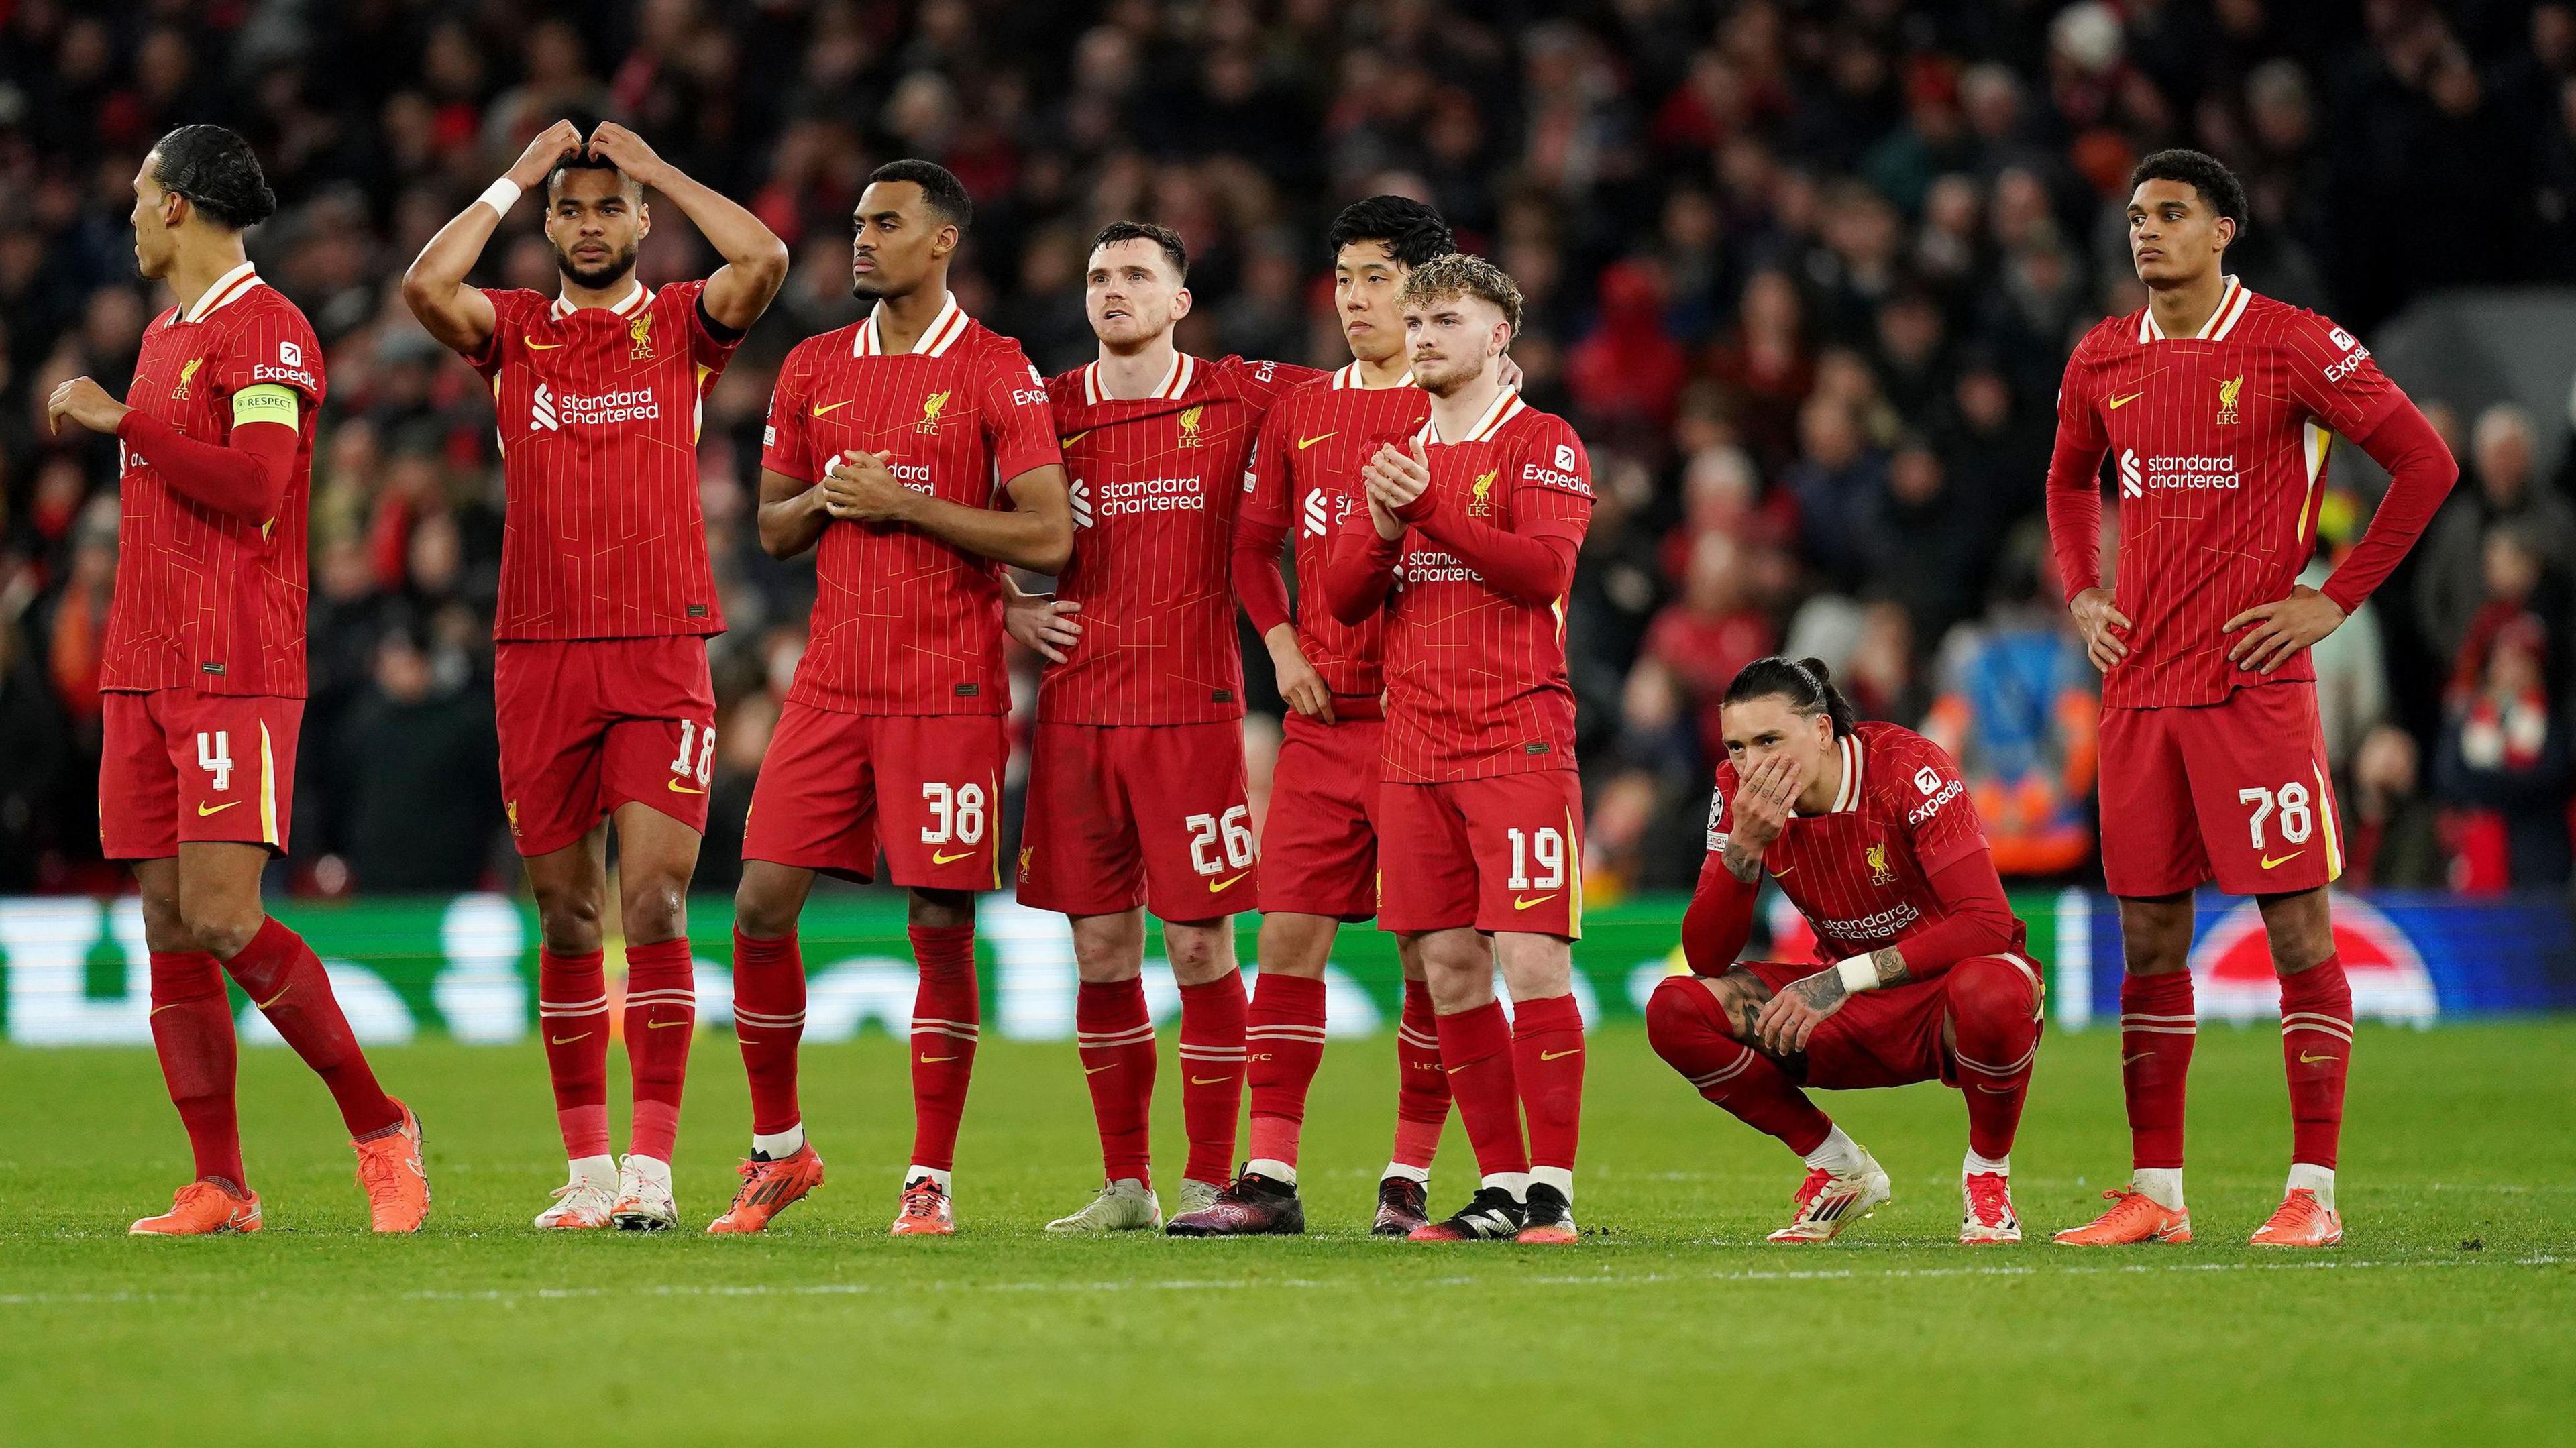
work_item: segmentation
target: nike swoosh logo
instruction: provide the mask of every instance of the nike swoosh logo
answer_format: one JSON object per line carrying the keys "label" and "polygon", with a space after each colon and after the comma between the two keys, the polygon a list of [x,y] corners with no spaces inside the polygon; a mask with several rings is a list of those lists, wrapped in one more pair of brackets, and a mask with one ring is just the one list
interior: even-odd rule
{"label": "nike swoosh logo", "polygon": [[2305,853],[2303,849],[2277,858],[2272,857],[2267,854],[2261,859],[2261,868],[2269,870],[2299,857]]}
{"label": "nike swoosh logo", "polygon": [[680,1028],[689,1026],[693,1022],[685,1021],[672,1022],[658,1021],[647,1021],[648,1029]]}
{"label": "nike swoosh logo", "polygon": [[1447,1074],[1456,1074],[1457,1072],[1467,1068],[1459,1067],[1445,1068]]}
{"label": "nike swoosh logo", "polygon": [[2001,1095],[2011,1095],[2016,1094],[2016,1088],[1996,1088],[1979,1084],[1977,1089],[1988,1094]]}
{"label": "nike swoosh logo", "polygon": [[1555,898],[1556,892],[1552,892],[1533,898],[1515,897],[1514,904],[1516,910],[1525,910]]}
{"label": "nike swoosh logo", "polygon": [[951,1061],[958,1059],[955,1055],[943,1056],[920,1055],[917,1060],[923,1064],[932,1064]]}
{"label": "nike swoosh logo", "polygon": [[1329,432],[1327,433],[1300,439],[1297,445],[1299,450],[1303,450],[1331,437],[1337,436],[1337,432]]}
{"label": "nike swoosh logo", "polygon": [[685,786],[676,779],[668,781],[668,788],[673,792],[689,794],[703,794],[707,792],[703,789]]}
{"label": "nike swoosh logo", "polygon": [[842,407],[849,405],[849,399],[843,401],[812,407],[810,415],[818,418]]}
{"label": "nike swoosh logo", "polygon": [[2142,1052],[2122,1057],[2122,1065],[2126,1065],[2149,1059],[2153,1056],[2154,1052]]}
{"label": "nike swoosh logo", "polygon": [[1796,868],[1795,866],[1790,866],[1777,869],[1771,872],[1774,878],[1782,877]]}
{"label": "nike swoosh logo", "polygon": [[1189,1078],[1189,1084],[1202,1086],[1227,1083],[1235,1078],[1227,1076],[1222,1076],[1214,1078],[1198,1078],[1193,1076]]}
{"label": "nike swoosh logo", "polygon": [[197,814],[201,817],[209,816],[234,807],[243,802],[237,800],[222,804],[210,806],[202,802],[197,805]]}
{"label": "nike swoosh logo", "polygon": [[1550,1061],[1578,1053],[1581,1048],[1574,1048],[1551,1053],[1543,1050],[1540,1055],[1540,1061]]}
{"label": "nike swoosh logo", "polygon": [[1083,438],[1089,436],[1092,429],[1060,437],[1059,441],[1060,447],[1069,447]]}
{"label": "nike swoosh logo", "polygon": [[1208,885],[1209,893],[1219,893],[1246,878],[1250,872],[1248,870],[1221,881],[1211,880]]}
{"label": "nike swoosh logo", "polygon": [[564,1037],[549,1037],[550,1044],[567,1044],[587,1038],[590,1033],[586,1032]]}
{"label": "nike swoosh logo", "polygon": [[1102,1065],[1086,1067],[1084,1074],[1088,1075],[1111,1069],[1120,1064],[1116,1061]]}
{"label": "nike swoosh logo", "polygon": [[534,342],[532,338],[523,334],[523,341],[530,350],[555,350],[569,344],[542,344]]}
{"label": "nike swoosh logo", "polygon": [[256,1008],[264,1012],[273,1006],[292,990],[291,984],[280,990],[277,994],[266,1001],[256,1003]]}
{"label": "nike swoosh logo", "polygon": [[2143,395],[2143,389],[2125,396],[2112,398],[2107,403],[2108,410],[2116,410],[2137,399]]}
{"label": "nike swoosh logo", "polygon": [[164,1011],[175,1008],[185,1002],[176,1002],[152,1008],[147,1015],[147,1019],[156,1016]]}
{"label": "nike swoosh logo", "polygon": [[2311,1065],[2334,1062],[2343,1059],[2333,1054],[2315,1055],[2302,1052],[2298,1058],[2301,1064],[2307,1064]]}
{"label": "nike swoosh logo", "polygon": [[980,851],[973,849],[954,854],[950,854],[942,852],[934,853],[933,864],[944,864],[970,858],[976,855]]}

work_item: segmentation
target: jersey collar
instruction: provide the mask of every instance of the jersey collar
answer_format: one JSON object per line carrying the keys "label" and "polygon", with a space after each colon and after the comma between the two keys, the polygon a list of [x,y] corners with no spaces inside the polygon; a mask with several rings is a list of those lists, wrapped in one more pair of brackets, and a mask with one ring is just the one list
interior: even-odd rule
{"label": "jersey collar", "polygon": [[1855,733],[1838,741],[1843,773],[1840,787],[1832,804],[1825,814],[1841,814],[1855,812],[1861,804],[1865,765],[1865,754],[1859,737]]}
{"label": "jersey collar", "polygon": [[[908,355],[943,357],[972,320],[961,308],[952,292],[943,291],[943,305],[933,322],[916,340]],[[880,341],[878,315],[884,304],[880,302],[858,326],[853,345],[853,357],[886,356]]]}
{"label": "jersey collar", "polygon": [[200,322],[215,311],[245,295],[261,283],[253,263],[246,260],[217,279],[179,319],[186,323]]}
{"label": "jersey collar", "polygon": [[[1469,443],[1489,441],[1503,426],[1525,409],[1516,388],[1504,387],[1487,410],[1459,441]],[[1436,415],[1427,418],[1415,437],[1428,445],[1442,444],[1445,440],[1439,436]]]}
{"label": "jersey collar", "polygon": [[[648,302],[652,293],[638,278],[629,293],[621,300],[604,308],[620,318],[632,316]],[[550,310],[550,316],[559,321],[582,309],[574,306],[564,297],[558,296]]]}
{"label": "jersey collar", "polygon": [[1413,378],[1409,370],[1395,383],[1385,389],[1370,389],[1363,379],[1360,362],[1356,360],[1331,374],[1331,388],[1338,390],[1392,390],[1413,385]]}
{"label": "jersey collar", "polygon": [[[2226,275],[2222,295],[2211,315],[2190,339],[2216,341],[2226,339],[2246,309],[2252,295],[2235,275]],[[2149,306],[2141,310],[2138,340],[2141,344],[2169,339],[2155,320],[2153,308]]]}
{"label": "jersey collar", "polygon": [[[1184,396],[1194,380],[1197,360],[1190,354],[1176,350],[1174,359],[1164,376],[1142,400],[1172,400]],[[1094,406],[1117,400],[1108,396],[1099,376],[1099,364],[1096,360],[1082,369],[1085,404]]]}

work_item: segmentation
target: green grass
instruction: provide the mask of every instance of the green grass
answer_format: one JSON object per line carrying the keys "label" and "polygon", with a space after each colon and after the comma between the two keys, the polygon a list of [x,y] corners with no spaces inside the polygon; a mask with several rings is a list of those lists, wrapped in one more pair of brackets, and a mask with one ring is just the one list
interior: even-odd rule
{"label": "green grass", "polygon": [[[538,1052],[424,1045],[377,1053],[381,1076],[424,1115],[438,1208],[421,1238],[370,1239],[327,1098],[285,1051],[247,1052],[242,1087],[248,1155],[270,1228],[256,1238],[134,1242],[122,1230],[186,1176],[186,1149],[147,1052],[0,1050],[0,1443],[695,1443],[883,1440],[1161,1443],[1246,1434],[1268,1442],[2222,1442],[2563,1441],[2576,1349],[2576,1161],[2565,1112],[2576,1095],[2576,1021],[2362,1033],[2344,1159],[2347,1246],[2315,1257],[2260,1256],[2239,1245],[2277,1195],[2288,1136],[2275,1035],[2217,1028],[2201,1037],[2193,1088],[2195,1246],[2080,1254],[2045,1244],[2048,1230],[2085,1218],[2126,1163],[2112,1034],[2050,1038],[2015,1164],[2029,1244],[1973,1252],[1953,1246],[1963,1119],[1954,1094],[1934,1086],[1826,1099],[1896,1177],[1898,1200],[1824,1250],[1764,1247],[1795,1182],[1795,1160],[1695,1099],[1628,1029],[1595,1036],[1579,1215],[1597,1233],[1575,1249],[1421,1248],[1361,1236],[1391,1117],[1391,1038],[1334,1043],[1317,1088],[1305,1155],[1312,1236],[1296,1241],[1049,1240],[1037,1224],[1083,1199],[1097,1163],[1071,1047],[985,1045],[960,1160],[961,1236],[944,1242],[885,1238],[910,1128],[901,1048],[881,1036],[808,1054],[806,1111],[833,1178],[765,1238],[537,1234],[525,1226],[561,1173]],[[701,1039],[678,1166],[684,1216],[701,1225],[727,1197],[748,1114],[730,1037]],[[1473,1171],[1454,1122],[1433,1199],[1454,1208]],[[1167,1042],[1160,1160],[1181,1156]]]}

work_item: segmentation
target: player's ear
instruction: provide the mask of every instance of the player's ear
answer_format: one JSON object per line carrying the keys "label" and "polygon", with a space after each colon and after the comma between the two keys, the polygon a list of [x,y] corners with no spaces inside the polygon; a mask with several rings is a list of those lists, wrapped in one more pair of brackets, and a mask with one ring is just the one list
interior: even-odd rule
{"label": "player's ear", "polygon": [[1176,291],[1174,300],[1173,317],[1176,322],[1190,314],[1193,304],[1193,296],[1188,287],[1184,286]]}
{"label": "player's ear", "polygon": [[2214,228],[2219,250],[2222,252],[2230,246],[2237,235],[2238,225],[2233,218],[2221,216],[2216,219]]}
{"label": "player's ear", "polygon": [[952,223],[942,225],[935,235],[931,248],[931,254],[934,259],[946,257],[956,249],[961,239],[961,234],[957,226]]}

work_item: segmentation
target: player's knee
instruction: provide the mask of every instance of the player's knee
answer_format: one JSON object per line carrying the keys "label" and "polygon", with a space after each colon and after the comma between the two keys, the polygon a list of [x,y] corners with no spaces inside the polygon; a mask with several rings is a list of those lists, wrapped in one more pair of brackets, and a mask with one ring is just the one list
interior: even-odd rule
{"label": "player's knee", "polygon": [[220,960],[230,960],[247,947],[265,919],[264,913],[255,904],[246,909],[221,907],[207,908],[186,921],[187,932],[197,949],[208,953]]}
{"label": "player's knee", "polygon": [[580,954],[599,948],[601,925],[601,903],[594,889],[564,883],[535,881],[533,891],[545,945],[555,952]]}
{"label": "player's knee", "polygon": [[1965,1028],[2010,1029],[2033,1021],[2037,1007],[2036,987],[2031,977],[2011,961],[1991,955],[1962,960],[1949,970],[1948,1003],[1953,1020]]}
{"label": "player's knee", "polygon": [[646,944],[678,938],[685,933],[685,882],[666,878],[626,881],[621,903],[625,936],[632,942]]}
{"label": "player's knee", "polygon": [[1646,1005],[1645,1016],[1650,1045],[1663,1060],[1680,1068],[1678,1057],[1708,1043],[1714,1037],[1727,1036],[1716,1000],[1704,980],[1694,976],[1669,976],[1658,982]]}
{"label": "player's knee", "polygon": [[1184,924],[1167,921],[1165,928],[1167,956],[1179,982],[1186,985],[1202,984],[1219,978],[1236,968],[1230,935],[1230,921]]}
{"label": "player's knee", "polygon": [[757,887],[747,875],[734,897],[734,924],[739,933],[756,940],[777,940],[794,933],[800,913],[794,904]]}

